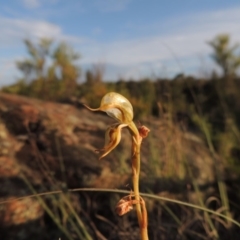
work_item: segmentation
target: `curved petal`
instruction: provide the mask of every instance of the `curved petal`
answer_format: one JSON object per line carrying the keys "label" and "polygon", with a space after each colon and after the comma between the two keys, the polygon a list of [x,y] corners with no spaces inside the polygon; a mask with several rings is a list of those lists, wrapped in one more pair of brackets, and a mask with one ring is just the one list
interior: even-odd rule
{"label": "curved petal", "polygon": [[101,152],[102,154],[99,158],[99,160],[106,156],[109,153],[118,145],[121,139],[121,130],[122,128],[127,126],[127,124],[115,124],[111,126],[107,129],[107,130],[105,134],[105,145],[103,149],[96,150],[96,152]]}
{"label": "curved petal", "polygon": [[91,111],[101,111],[101,109],[100,108],[96,108],[96,109],[91,108],[85,104],[82,105],[84,106]]}

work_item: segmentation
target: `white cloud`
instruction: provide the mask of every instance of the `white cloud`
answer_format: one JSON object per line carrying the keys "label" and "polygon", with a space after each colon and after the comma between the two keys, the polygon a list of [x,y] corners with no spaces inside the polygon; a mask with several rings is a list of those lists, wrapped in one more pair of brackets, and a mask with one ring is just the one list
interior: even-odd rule
{"label": "white cloud", "polygon": [[104,52],[105,54],[104,58],[106,62],[118,65],[137,64],[144,62],[163,60],[174,58],[176,56],[179,58],[193,56],[197,57],[197,55],[210,52],[210,48],[207,44],[208,41],[214,38],[217,34],[224,33],[229,33],[233,41],[240,41],[240,8],[217,12],[211,12],[200,15],[187,17],[180,28],[176,29],[172,29],[171,33],[164,35],[160,33],[157,35],[136,39],[117,41],[111,43],[101,44],[95,43],[95,45],[91,46],[92,50],[88,49],[89,54],[84,61],[91,62],[96,58],[95,52]]}
{"label": "white cloud", "polygon": [[[181,68],[177,62],[179,60],[182,70],[193,72],[199,71],[201,62],[198,57],[208,58],[211,52],[211,48],[206,42],[212,40],[217,34],[226,33],[230,35],[233,43],[236,42],[240,42],[240,8],[233,8],[220,11],[210,12],[206,12],[185,17],[179,20],[177,19],[172,19],[171,22],[165,22],[164,25],[171,27],[171,31],[166,34],[159,33],[154,35],[140,38],[137,39],[123,40],[107,43],[91,43],[91,46],[84,46],[84,57],[81,62],[90,63],[98,61],[105,61],[106,64],[112,64],[121,68],[125,67],[126,76],[136,76],[144,74],[147,67],[149,72],[153,71],[150,69],[155,69],[155,71],[160,71],[155,68],[156,64],[166,64],[166,62],[170,64],[167,68],[170,74],[180,72]],[[214,66],[209,60],[208,64],[211,70]],[[175,67],[172,66],[174,63]]]}
{"label": "white cloud", "polygon": [[6,47],[14,46],[18,46],[22,45],[22,40],[27,38],[29,39],[36,40],[40,38],[51,38],[57,41],[64,41],[72,43],[77,44],[88,41],[88,39],[83,37],[68,35],[64,34],[61,27],[59,25],[53,24],[49,22],[40,20],[24,19],[17,19],[5,18],[0,15],[0,49]]}
{"label": "white cloud", "polygon": [[30,20],[12,19],[1,17],[0,15],[0,33],[1,31],[0,40],[0,46],[4,47],[5,46],[20,44],[24,38],[39,38],[44,37],[55,38],[59,38],[63,35],[60,27],[56,25],[44,21]]}

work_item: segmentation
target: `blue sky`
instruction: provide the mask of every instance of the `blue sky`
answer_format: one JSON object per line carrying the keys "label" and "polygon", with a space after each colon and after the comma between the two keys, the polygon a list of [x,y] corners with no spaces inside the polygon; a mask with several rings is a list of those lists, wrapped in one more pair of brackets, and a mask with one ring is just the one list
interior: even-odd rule
{"label": "blue sky", "polygon": [[180,72],[200,76],[208,76],[212,70],[217,67],[209,57],[212,49],[205,43],[214,38],[217,34],[226,33],[230,34],[233,42],[240,42],[240,0],[130,0],[39,0],[0,0],[0,86],[12,83],[21,76],[15,65],[16,60],[20,60],[28,56],[22,39],[29,38],[36,42],[38,38],[45,37],[53,38],[57,41],[65,41],[81,54],[79,65],[84,69],[99,64],[104,67],[104,79],[111,80],[135,78],[136,79],[148,76],[153,77],[172,77]]}

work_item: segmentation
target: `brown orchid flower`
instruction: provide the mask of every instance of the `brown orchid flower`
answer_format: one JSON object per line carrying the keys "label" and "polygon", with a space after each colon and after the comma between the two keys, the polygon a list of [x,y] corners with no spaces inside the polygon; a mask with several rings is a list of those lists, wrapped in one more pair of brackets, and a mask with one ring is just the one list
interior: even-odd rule
{"label": "brown orchid flower", "polygon": [[114,124],[110,126],[107,130],[105,134],[105,144],[104,148],[96,150],[96,152],[100,152],[101,154],[102,155],[98,158],[100,159],[104,157],[114,149],[119,143],[121,139],[121,132],[122,128],[126,127],[130,128],[128,129],[137,135],[138,135],[138,130],[133,122],[133,108],[130,102],[123,96],[115,92],[112,92],[108,93],[103,97],[99,108],[93,109],[85,105],[89,110],[94,111],[101,111],[105,112],[111,117],[117,120],[117,123]]}

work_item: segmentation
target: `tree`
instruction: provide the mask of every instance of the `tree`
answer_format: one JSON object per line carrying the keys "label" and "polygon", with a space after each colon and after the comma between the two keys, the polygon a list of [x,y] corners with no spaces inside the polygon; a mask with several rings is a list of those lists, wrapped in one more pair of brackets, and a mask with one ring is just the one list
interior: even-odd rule
{"label": "tree", "polygon": [[222,34],[217,36],[211,41],[207,43],[213,48],[214,52],[212,55],[212,57],[217,64],[219,65],[223,72],[223,77],[228,77],[236,74],[236,70],[240,67],[240,55],[236,54],[239,47],[239,44],[230,45],[230,39],[229,35],[225,34]]}
{"label": "tree", "polygon": [[77,81],[79,77],[80,73],[80,69],[74,62],[79,59],[80,55],[77,53],[69,46],[65,43],[60,43],[55,50],[52,55],[53,63],[52,68],[50,68],[55,74],[56,78],[61,82],[61,89],[62,97],[65,98],[70,98],[74,93],[76,89],[77,85]]}
{"label": "tree", "polygon": [[65,43],[59,43],[54,49],[53,45],[53,41],[50,39],[43,38],[36,44],[29,40],[24,41],[28,51],[29,57],[21,61],[16,62],[17,67],[23,74],[23,80],[27,81],[30,87],[30,96],[38,97],[46,99],[53,99],[69,98],[75,91],[80,72],[80,68],[75,65],[75,61],[79,59],[79,54],[75,52],[72,48]]}
{"label": "tree", "polygon": [[40,79],[46,77],[45,75],[44,77],[44,68],[47,61],[47,57],[49,57],[49,50],[52,43],[52,40],[48,39],[40,39],[39,43],[38,45],[34,45],[30,40],[25,40],[24,42],[27,48],[30,58],[28,58],[22,61],[17,61],[17,67],[18,67],[20,71],[22,71],[26,80],[35,79]]}

